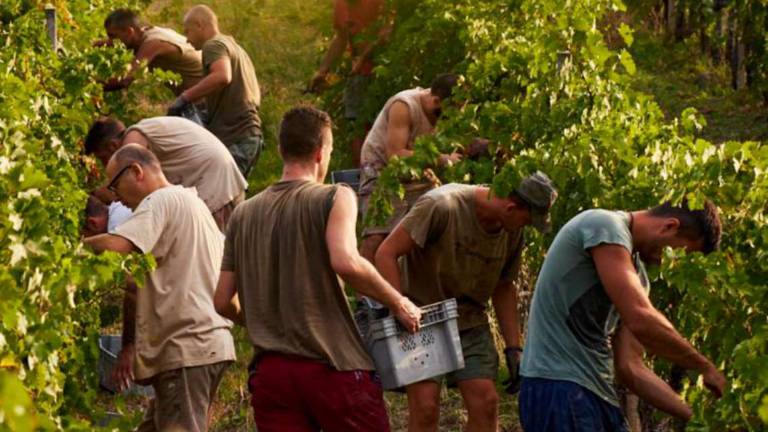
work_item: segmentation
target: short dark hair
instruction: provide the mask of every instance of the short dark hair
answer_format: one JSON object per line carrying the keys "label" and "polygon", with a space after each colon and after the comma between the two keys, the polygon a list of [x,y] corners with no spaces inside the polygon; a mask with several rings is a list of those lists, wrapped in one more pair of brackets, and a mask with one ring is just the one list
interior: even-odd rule
{"label": "short dark hair", "polygon": [[90,217],[94,217],[107,216],[109,211],[107,206],[100,200],[93,195],[89,195],[86,205],[85,210],[85,214],[86,218]]}
{"label": "short dark hair", "polygon": [[669,217],[678,219],[680,223],[679,230],[683,237],[693,240],[702,240],[703,244],[702,253],[708,254],[717,249],[720,245],[722,230],[718,209],[712,201],[705,201],[703,209],[693,210],[689,208],[687,200],[684,200],[680,206],[674,206],[668,201],[651,209],[650,214],[656,217]]}
{"label": "short dark hair", "polygon": [[142,26],[140,20],[136,13],[129,9],[121,8],[113,11],[107,16],[104,22],[104,28],[113,27],[121,28],[134,27],[138,28]]}
{"label": "short dark hair", "polygon": [[148,149],[138,144],[128,144],[117,150],[112,157],[120,168],[121,168],[133,163],[137,163],[143,167],[151,167],[159,170],[161,167],[160,161],[154,153]]}
{"label": "short dark hair", "polygon": [[450,73],[443,73],[435,77],[431,84],[430,90],[431,94],[439,97],[443,100],[447,99],[452,95],[453,89],[458,82],[458,76]]}
{"label": "short dark hair", "polygon": [[280,125],[279,136],[279,144],[280,152],[285,160],[295,160],[302,161],[309,157],[322,146],[323,132],[325,128],[330,128],[332,124],[330,116],[325,112],[310,106],[306,105],[290,109],[283,117]]}
{"label": "short dark hair", "polygon": [[94,122],[86,136],[84,149],[86,154],[92,154],[105,146],[110,140],[119,136],[125,129],[124,124],[118,120],[111,117],[101,117]]}

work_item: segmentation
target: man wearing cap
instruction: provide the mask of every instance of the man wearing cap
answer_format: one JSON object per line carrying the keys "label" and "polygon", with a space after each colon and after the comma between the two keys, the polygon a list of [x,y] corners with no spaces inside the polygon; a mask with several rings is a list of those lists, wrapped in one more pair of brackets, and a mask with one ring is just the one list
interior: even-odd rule
{"label": "man wearing cap", "polygon": [[[498,359],[486,308],[488,301],[492,301],[506,348],[505,352],[510,373],[507,391],[514,393],[518,386],[518,363],[521,339],[514,282],[517,278],[523,246],[523,226],[532,225],[542,232],[549,229],[548,211],[558,195],[546,174],[537,172],[526,178],[508,197],[497,196],[488,187],[457,184],[449,184],[430,191],[420,198],[379,248],[375,258],[376,266],[385,279],[420,306],[453,298],[457,299],[459,315],[458,324],[466,368],[450,373],[445,377],[449,385],[458,385],[468,412],[467,431],[496,431],[498,426],[498,397],[495,387],[498,365]],[[409,431],[437,431],[441,376],[407,386],[409,413]],[[402,255],[404,276],[402,282],[398,259]]]}

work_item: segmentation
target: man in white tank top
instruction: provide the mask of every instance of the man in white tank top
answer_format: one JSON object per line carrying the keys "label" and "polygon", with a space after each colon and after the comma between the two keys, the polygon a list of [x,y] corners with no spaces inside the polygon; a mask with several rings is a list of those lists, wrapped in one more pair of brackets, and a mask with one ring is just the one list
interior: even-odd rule
{"label": "man in white tank top", "polygon": [[132,11],[127,9],[117,9],[109,14],[103,23],[109,39],[96,44],[111,44],[112,40],[119,39],[126,47],[134,52],[135,56],[128,76],[110,79],[104,86],[106,91],[118,90],[129,86],[133,80],[132,73],[139,67],[142,62],[146,62],[150,68],[157,68],[181,74],[181,85],[171,88],[177,95],[182,91],[193,86],[202,79],[203,71],[201,53],[188,43],[185,37],[171,29],[153,26],[142,26],[140,18]]}
{"label": "man in white tank top", "polygon": [[[452,74],[441,74],[436,77],[428,89],[418,87],[398,93],[388,100],[377,117],[363,144],[361,158],[361,182],[359,192],[363,214],[368,212],[370,197],[375,188],[380,172],[392,157],[408,157],[413,155],[413,145],[416,138],[420,136],[433,133],[434,127],[442,112],[442,102],[451,96],[452,90],[459,78]],[[405,199],[392,202],[393,214],[383,226],[366,226],[363,231],[361,254],[371,262],[379,246],[419,197],[434,186],[429,180],[416,180],[404,183]],[[459,154],[442,155],[442,162],[459,160]]]}

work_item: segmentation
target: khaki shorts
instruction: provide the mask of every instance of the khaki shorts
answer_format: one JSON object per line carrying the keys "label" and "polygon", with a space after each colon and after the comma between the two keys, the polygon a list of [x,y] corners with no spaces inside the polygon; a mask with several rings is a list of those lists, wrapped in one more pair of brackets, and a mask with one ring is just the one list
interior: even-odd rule
{"label": "khaki shorts", "polygon": [[467,329],[459,332],[465,365],[465,368],[440,376],[434,377],[428,380],[434,382],[441,383],[444,377],[449,387],[455,387],[458,382],[471,379],[488,379],[494,381],[496,380],[499,366],[499,359],[493,336],[488,325],[483,325]]}
{"label": "khaki shorts", "polygon": [[[419,198],[434,187],[432,183],[424,182],[410,183],[404,185],[405,192],[404,199],[396,199],[391,203],[393,210],[392,215],[388,218],[384,224],[379,226],[375,225],[365,226],[362,233],[363,237],[375,235],[388,235],[397,225],[414,205]],[[370,198],[375,185],[366,188],[366,192],[360,192],[359,196],[362,213],[365,218],[368,211]]]}
{"label": "khaki shorts", "polygon": [[204,432],[208,429],[208,413],[210,406],[213,401],[219,384],[226,370],[232,362],[226,361],[207,365],[183,368],[162,372],[149,379],[149,383],[154,387],[155,397],[151,400],[142,422],[137,428],[137,432],[146,432],[165,431]]}

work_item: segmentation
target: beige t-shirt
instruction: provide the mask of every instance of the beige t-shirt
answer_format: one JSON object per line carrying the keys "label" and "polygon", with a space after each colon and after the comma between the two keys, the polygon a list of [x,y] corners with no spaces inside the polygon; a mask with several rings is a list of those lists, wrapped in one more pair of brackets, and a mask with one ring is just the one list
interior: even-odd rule
{"label": "beige t-shirt", "polygon": [[146,285],[137,290],[136,329],[136,350],[135,373],[137,380],[145,380],[161,372],[179,368],[211,364],[235,359],[233,339],[230,333],[231,322],[218,315],[213,304],[213,298],[219,275],[219,267],[223,252],[223,238],[209,211],[193,189],[172,185],[155,191],[143,199],[131,217],[116,228],[113,233],[129,240],[144,253],[150,253],[156,258],[157,268],[147,276]]}
{"label": "beige t-shirt", "polygon": [[171,44],[179,50],[175,53],[160,55],[154,58],[149,65],[150,68],[158,68],[169,71],[175,72],[181,75],[182,82],[177,92],[178,93],[195,85],[202,79],[203,73],[201,52],[196,50],[191,44],[189,44],[185,37],[170,29],[152,26],[144,29],[144,36],[143,43],[156,40]]}
{"label": "beige t-shirt", "polygon": [[209,74],[212,63],[222,58],[228,58],[231,66],[232,80],[226,87],[212,93],[206,97],[207,111],[207,126],[226,146],[230,146],[243,138],[261,135],[261,121],[259,116],[260,96],[260,90],[252,62],[246,51],[230,36],[220,34],[206,41],[202,48],[202,57],[205,76]]}
{"label": "beige t-shirt", "polygon": [[373,190],[380,171],[388,164],[388,158],[386,152],[386,148],[388,129],[389,111],[393,103],[402,102],[407,105],[410,119],[410,128],[408,142],[405,149],[412,149],[415,139],[420,136],[432,133],[434,128],[424,112],[419,99],[423,89],[417,86],[416,88],[399,92],[388,100],[377,117],[363,144],[361,152],[361,193],[369,193]]}
{"label": "beige t-shirt", "polygon": [[247,182],[240,172],[230,152],[212,133],[192,121],[179,117],[155,117],[143,120],[127,129],[140,131],[150,142],[150,149],[160,160],[164,174],[171,183],[195,188],[211,212],[215,212],[243,193],[247,187]]}
{"label": "beige t-shirt", "polygon": [[237,207],[229,222],[224,255],[221,270],[234,272],[239,298],[251,342],[257,355],[264,352],[276,352],[303,357],[328,364],[337,370],[373,370],[373,364],[365,349],[353,319],[341,281],[331,268],[329,252],[325,237],[327,222],[338,186],[324,185],[307,181],[278,182]]}
{"label": "beige t-shirt", "polygon": [[477,186],[449,184],[433,190],[423,195],[400,223],[418,246],[407,255],[403,265],[403,292],[418,305],[424,305],[456,297],[459,314],[458,322],[460,331],[488,323],[486,309],[488,302],[500,281],[514,281],[518,274],[523,246],[522,229],[511,232],[488,233],[479,223],[476,213],[475,193]]}

